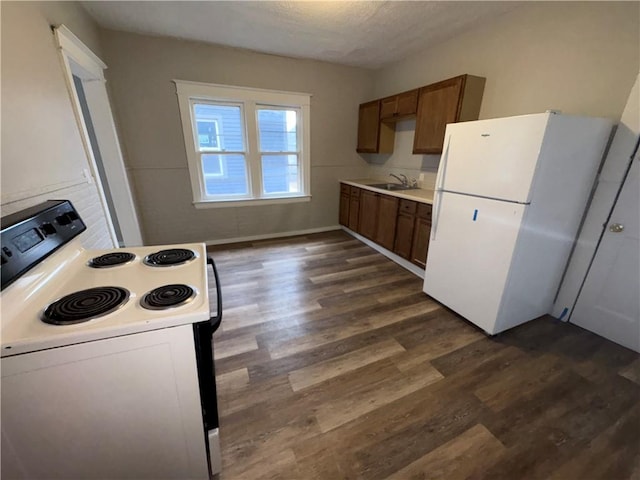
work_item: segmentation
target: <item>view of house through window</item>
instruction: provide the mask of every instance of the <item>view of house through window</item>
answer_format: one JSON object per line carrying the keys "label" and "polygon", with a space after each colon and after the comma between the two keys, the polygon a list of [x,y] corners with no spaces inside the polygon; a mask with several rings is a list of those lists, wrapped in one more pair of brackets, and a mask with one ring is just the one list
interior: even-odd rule
{"label": "view of house through window", "polygon": [[249,191],[249,186],[246,162],[242,105],[235,105],[193,102],[192,106],[197,130],[197,145],[205,188],[207,195],[246,195]]}
{"label": "view of house through window", "polygon": [[299,180],[299,157],[297,147],[297,111],[282,109],[278,110],[259,107],[257,114],[259,142],[262,166],[263,192],[268,193],[298,193],[300,189]]}
{"label": "view of house through window", "polygon": [[[309,170],[308,137],[308,128],[303,123],[308,120],[309,96],[305,95],[236,88],[176,81],[195,202],[234,201],[299,197],[308,196]],[[183,110],[188,105],[187,116]]]}

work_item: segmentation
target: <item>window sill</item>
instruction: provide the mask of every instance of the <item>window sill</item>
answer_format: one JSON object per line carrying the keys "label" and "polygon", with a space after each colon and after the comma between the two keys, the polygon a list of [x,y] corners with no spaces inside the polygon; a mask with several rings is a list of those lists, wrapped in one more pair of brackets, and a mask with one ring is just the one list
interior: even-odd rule
{"label": "window sill", "polygon": [[250,199],[236,200],[222,200],[204,201],[192,202],[196,209],[219,208],[257,206],[296,203],[309,202],[311,199],[311,195],[302,195],[300,196],[291,197],[271,198]]}

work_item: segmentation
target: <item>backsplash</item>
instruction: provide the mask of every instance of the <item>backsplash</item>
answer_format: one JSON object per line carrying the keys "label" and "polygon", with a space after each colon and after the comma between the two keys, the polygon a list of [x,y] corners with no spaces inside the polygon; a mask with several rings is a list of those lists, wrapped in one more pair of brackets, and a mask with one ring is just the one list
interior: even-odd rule
{"label": "backsplash", "polygon": [[390,173],[403,174],[412,179],[419,180],[420,174],[424,174],[424,179],[419,184],[420,188],[434,189],[440,155],[417,155],[412,153],[415,127],[415,118],[397,122],[396,127],[394,150],[392,154],[366,154],[361,157],[369,164],[367,177],[388,180]]}

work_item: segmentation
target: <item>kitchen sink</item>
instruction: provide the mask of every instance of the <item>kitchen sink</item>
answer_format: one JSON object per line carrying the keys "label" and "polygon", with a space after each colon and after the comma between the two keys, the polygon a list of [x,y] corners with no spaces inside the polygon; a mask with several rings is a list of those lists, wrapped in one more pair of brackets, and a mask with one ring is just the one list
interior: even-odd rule
{"label": "kitchen sink", "polygon": [[368,186],[386,190],[393,191],[411,190],[418,189],[418,187],[416,187],[394,183],[382,183],[380,184],[372,184],[368,185]]}

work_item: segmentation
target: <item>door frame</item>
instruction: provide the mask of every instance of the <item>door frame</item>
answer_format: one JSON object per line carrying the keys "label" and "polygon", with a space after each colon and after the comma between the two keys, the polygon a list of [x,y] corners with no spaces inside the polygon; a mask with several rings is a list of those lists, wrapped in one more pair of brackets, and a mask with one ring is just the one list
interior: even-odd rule
{"label": "door frame", "polygon": [[[64,25],[59,25],[53,29],[67,85],[92,175],[95,180],[102,208],[105,213],[110,234],[115,246],[139,246],[143,244],[138,218],[118,138],[106,88],[104,71],[108,66]],[[86,101],[89,108],[106,178],[101,178],[91,144],[86,124],[73,78],[74,75],[80,78],[83,84]],[[103,186],[103,180],[109,187],[112,202],[122,238],[119,242]]]}

